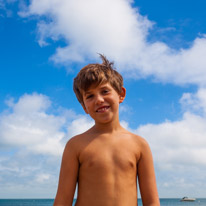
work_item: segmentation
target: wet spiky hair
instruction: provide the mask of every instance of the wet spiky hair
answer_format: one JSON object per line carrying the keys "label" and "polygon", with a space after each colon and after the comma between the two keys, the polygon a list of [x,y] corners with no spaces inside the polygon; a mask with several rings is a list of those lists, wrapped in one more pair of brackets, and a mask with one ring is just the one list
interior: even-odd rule
{"label": "wet spiky hair", "polygon": [[102,63],[100,65],[99,63],[93,64],[89,64],[81,69],[80,71],[74,79],[73,85],[73,89],[79,102],[83,105],[83,100],[82,91],[86,91],[93,85],[99,85],[103,83],[110,83],[111,86],[120,94],[123,84],[123,79],[121,75],[113,68],[114,63],[113,62],[109,62],[105,56],[101,54],[99,54],[101,59],[102,59]]}

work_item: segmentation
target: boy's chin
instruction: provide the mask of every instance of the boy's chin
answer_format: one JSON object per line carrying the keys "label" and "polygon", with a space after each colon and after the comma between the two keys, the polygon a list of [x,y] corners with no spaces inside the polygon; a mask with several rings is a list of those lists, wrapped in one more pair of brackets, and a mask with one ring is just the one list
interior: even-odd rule
{"label": "boy's chin", "polygon": [[108,124],[112,123],[112,118],[108,118],[102,119],[104,118],[100,119],[96,119],[95,121],[95,124]]}

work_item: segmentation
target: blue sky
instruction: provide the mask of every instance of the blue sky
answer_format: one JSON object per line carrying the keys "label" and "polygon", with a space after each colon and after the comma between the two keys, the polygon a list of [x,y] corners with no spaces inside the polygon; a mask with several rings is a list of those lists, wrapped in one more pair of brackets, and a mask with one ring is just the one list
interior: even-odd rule
{"label": "blue sky", "polygon": [[85,115],[72,90],[72,82],[79,69],[90,62],[100,62],[97,53],[102,53],[115,62],[115,67],[122,73],[127,93],[125,101],[120,108],[120,118],[122,123],[127,129],[144,137],[149,143],[153,153],[159,193],[160,197],[180,197],[185,196],[204,197],[206,188],[205,179],[206,159],[206,125],[206,25],[205,2],[201,0],[195,2],[183,0],[163,1],[141,0],[132,2],[127,0],[76,1],[36,0],[30,1],[0,0],[0,170],[0,198],[24,198],[35,197],[46,198],[55,196],[62,151],[67,140],[71,137],[89,128],[93,123],[91,119]]}

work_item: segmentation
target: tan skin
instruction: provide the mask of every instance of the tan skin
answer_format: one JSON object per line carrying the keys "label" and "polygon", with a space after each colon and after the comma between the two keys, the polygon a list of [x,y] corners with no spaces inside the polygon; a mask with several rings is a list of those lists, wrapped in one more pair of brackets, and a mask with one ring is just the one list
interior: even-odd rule
{"label": "tan skin", "polygon": [[151,151],[146,141],[142,138],[122,128],[119,122],[119,104],[123,102],[126,92],[124,87],[119,95],[108,82],[99,86],[89,88],[88,92],[83,92],[84,109],[95,121],[95,125],[90,129],[84,133],[71,138],[66,145],[63,156],[57,193],[53,206],[72,206],[76,183],[78,183],[78,192],[76,206],[137,206],[137,177],[138,179],[142,201],[144,206],[160,206],[157,189]]}

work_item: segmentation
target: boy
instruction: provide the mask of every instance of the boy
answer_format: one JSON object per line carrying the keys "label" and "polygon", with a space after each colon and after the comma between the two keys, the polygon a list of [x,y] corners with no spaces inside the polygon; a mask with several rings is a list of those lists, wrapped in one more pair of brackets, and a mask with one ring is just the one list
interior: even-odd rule
{"label": "boy", "polygon": [[121,127],[119,120],[119,104],[123,102],[126,94],[126,90],[123,86],[123,78],[117,71],[113,69],[113,63],[111,63],[102,55],[100,55],[103,61],[103,64],[90,64],[81,69],[74,81],[74,91],[85,112],[91,116],[95,120],[95,125],[87,131],[70,139],[65,148],[63,155],[58,188],[54,206],[72,206],[76,183],[78,183],[78,192],[76,206],[137,206],[137,176],[138,178],[143,205],[152,206],[160,206],[159,201],[151,152],[149,147],[145,140],[137,135],[133,134]]}

